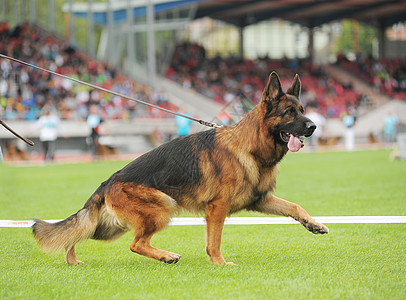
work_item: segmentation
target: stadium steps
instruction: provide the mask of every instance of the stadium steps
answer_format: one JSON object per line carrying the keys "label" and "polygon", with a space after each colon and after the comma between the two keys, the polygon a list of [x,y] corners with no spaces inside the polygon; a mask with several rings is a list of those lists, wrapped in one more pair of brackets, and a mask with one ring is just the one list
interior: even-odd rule
{"label": "stadium steps", "polygon": [[[220,113],[222,106],[211,99],[194,91],[193,89],[185,89],[178,84],[164,77],[162,77],[157,74],[155,79],[157,91],[162,91],[169,96],[169,101],[193,116],[206,121],[211,121]],[[128,76],[138,82],[148,85],[148,74],[146,70],[142,65],[135,63],[132,65],[128,63],[124,65],[123,70]]]}
{"label": "stadium steps", "polygon": [[189,113],[197,117],[206,121],[211,121],[221,112],[222,106],[211,99],[191,90],[193,89],[186,89],[182,88],[179,84],[173,82],[165,78],[159,78],[158,82],[158,87],[163,90],[170,95],[170,101],[174,104],[185,109]]}
{"label": "stadium steps", "polygon": [[328,65],[323,65],[323,68],[328,74],[330,76],[337,79],[341,82],[345,83],[350,82],[353,86],[354,90],[358,93],[368,95],[371,101],[371,109],[378,107],[390,101],[392,99],[388,96],[380,93],[376,91],[368,84],[352,73],[344,69],[334,65],[330,65],[326,64]]}

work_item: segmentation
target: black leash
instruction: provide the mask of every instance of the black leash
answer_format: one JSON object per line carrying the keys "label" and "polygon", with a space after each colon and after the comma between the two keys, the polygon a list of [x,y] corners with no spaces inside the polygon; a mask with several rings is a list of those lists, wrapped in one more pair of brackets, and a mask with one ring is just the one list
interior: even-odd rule
{"label": "black leash", "polygon": [[57,73],[47,69],[33,65],[29,63],[17,59],[0,53],[0,57],[34,68],[60,77],[88,86],[92,88],[100,90],[117,96],[149,106],[171,114],[183,117],[199,123],[205,126],[216,128],[220,128],[221,126],[215,123],[208,122],[203,120],[199,119],[183,114],[172,111],[158,106],[123,94],[106,89],[81,80]]}

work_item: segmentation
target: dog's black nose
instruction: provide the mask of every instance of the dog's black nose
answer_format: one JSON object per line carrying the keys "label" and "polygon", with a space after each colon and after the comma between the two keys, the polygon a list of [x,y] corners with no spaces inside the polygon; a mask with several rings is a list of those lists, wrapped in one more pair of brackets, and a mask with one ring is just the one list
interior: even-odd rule
{"label": "dog's black nose", "polygon": [[306,128],[313,131],[315,130],[317,126],[313,122],[309,121],[310,122],[306,122]]}
{"label": "dog's black nose", "polygon": [[317,127],[312,121],[309,121],[305,123],[306,131],[306,135],[304,136],[309,136],[313,134],[313,133]]}

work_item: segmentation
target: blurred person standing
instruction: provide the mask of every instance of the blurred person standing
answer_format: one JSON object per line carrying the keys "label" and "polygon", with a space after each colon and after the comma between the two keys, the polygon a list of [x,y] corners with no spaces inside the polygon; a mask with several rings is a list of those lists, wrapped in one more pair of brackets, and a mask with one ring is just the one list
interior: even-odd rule
{"label": "blurred person standing", "polygon": [[[175,120],[177,127],[177,135],[180,136],[184,136],[189,135],[192,121],[190,119],[177,115],[175,116]],[[182,109],[178,111],[186,116],[190,116],[184,111],[186,110]]]}
{"label": "blurred person standing", "polygon": [[39,138],[42,144],[44,153],[44,161],[53,161],[55,153],[56,146],[56,142],[59,133],[63,134],[62,127],[61,129],[59,117],[48,108],[43,108],[43,115],[35,122],[33,126],[33,130],[41,129]]}
{"label": "blurred person standing", "polygon": [[99,131],[99,127],[101,123],[101,118],[99,112],[99,107],[96,105],[91,105],[89,110],[89,114],[87,118],[87,123],[91,130],[90,136],[88,137],[87,141],[90,148],[93,160],[97,160],[97,151],[99,136],[100,136]]}
{"label": "blurred person standing", "polygon": [[352,111],[350,110],[347,111],[349,112],[345,112],[342,116],[342,122],[345,127],[346,127],[345,138],[345,145],[346,149],[348,152],[352,152],[354,150],[355,146],[355,136],[354,127],[356,122],[356,118],[354,114],[350,112]]}
{"label": "blurred person standing", "polygon": [[319,113],[317,111],[315,107],[312,106],[308,106],[310,107],[307,107],[307,112],[308,111],[305,116],[315,123],[317,127],[315,131],[313,133],[309,138],[309,142],[311,151],[313,152],[317,150],[319,138],[322,137],[323,131],[323,129],[326,123],[326,119]]}
{"label": "blurred person standing", "polygon": [[385,144],[387,148],[390,148],[392,144],[396,141],[396,135],[397,131],[398,117],[392,111],[388,111],[384,119],[384,138]]}

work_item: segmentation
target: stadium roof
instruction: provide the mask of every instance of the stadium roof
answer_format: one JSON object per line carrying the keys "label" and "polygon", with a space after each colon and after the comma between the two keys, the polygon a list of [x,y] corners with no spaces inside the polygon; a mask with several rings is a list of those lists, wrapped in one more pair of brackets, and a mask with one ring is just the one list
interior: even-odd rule
{"label": "stadium roof", "polygon": [[[128,6],[130,2],[132,7],[131,10],[134,19],[146,16],[147,11],[146,7],[148,2],[147,0],[135,0],[127,1],[120,0],[122,1],[115,1],[110,3],[104,2],[96,2],[90,4],[87,2],[74,2],[71,8],[68,2],[63,5],[62,10],[65,12],[72,10],[74,16],[82,18],[86,18],[89,11],[89,4],[90,6],[93,17],[93,21],[106,26],[108,19],[107,12],[110,8],[112,12],[112,19],[114,23],[124,22],[127,18]],[[152,0],[155,13],[163,12],[181,8],[203,0]]]}
{"label": "stadium roof", "polygon": [[[355,19],[359,21],[370,23],[376,26],[387,27],[401,21],[406,21],[406,0],[258,0],[254,1],[250,0],[152,0],[156,13],[184,7],[193,4],[197,6],[195,18],[209,17],[221,20],[242,27],[272,18],[278,18],[294,22],[310,28],[316,27],[332,21],[344,19]],[[132,13],[134,18],[145,16],[147,0],[134,0],[130,1],[116,1],[111,3],[114,22],[121,22],[126,19],[128,2],[133,5]],[[95,22],[103,24],[107,23],[107,2],[99,2],[92,4],[93,17]],[[72,8],[74,15],[85,18],[89,11],[87,2],[82,3],[74,3]],[[64,4],[64,11],[69,11],[68,4]]]}
{"label": "stadium roof", "polygon": [[219,19],[236,25],[242,27],[268,19],[275,18],[279,18],[297,23],[312,28],[332,21],[349,18],[385,27],[389,26],[401,21],[406,21],[406,0],[261,0],[257,1],[243,0],[208,0],[199,2],[196,17],[197,18],[208,16],[215,19]]}

